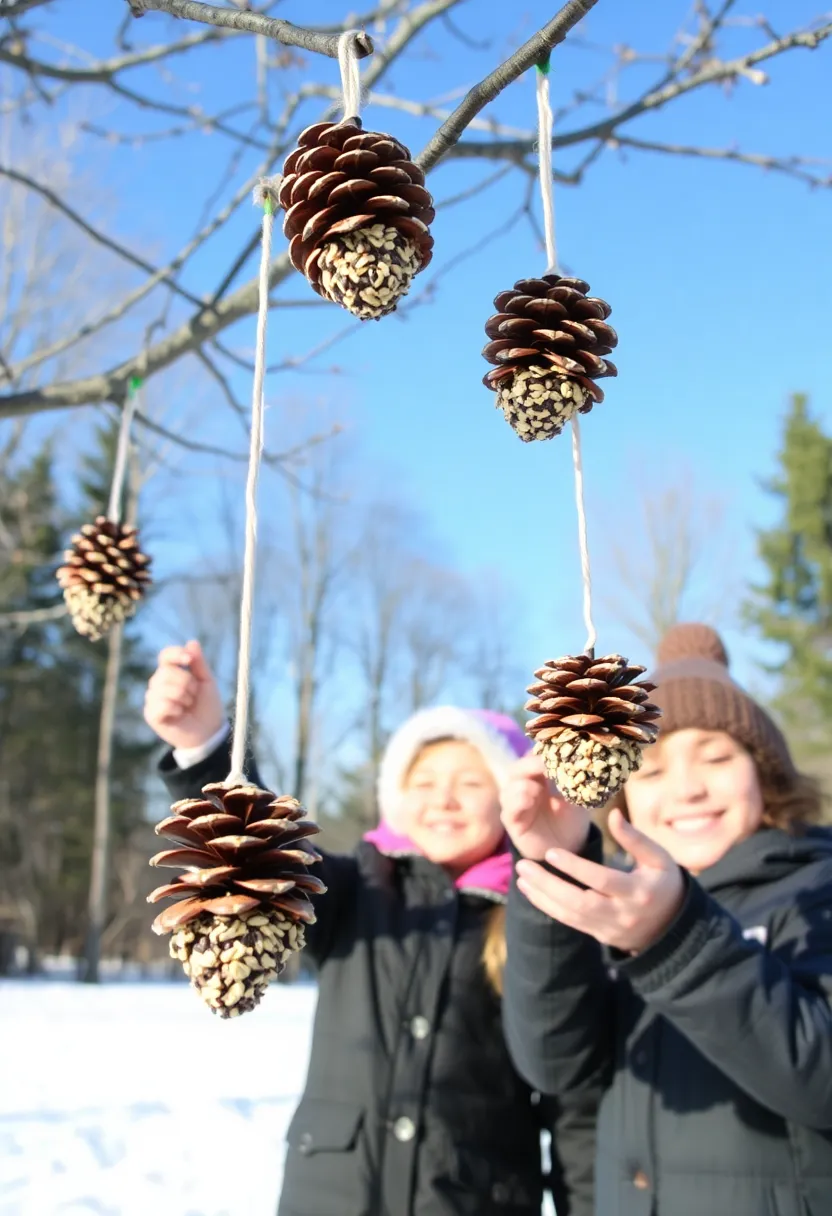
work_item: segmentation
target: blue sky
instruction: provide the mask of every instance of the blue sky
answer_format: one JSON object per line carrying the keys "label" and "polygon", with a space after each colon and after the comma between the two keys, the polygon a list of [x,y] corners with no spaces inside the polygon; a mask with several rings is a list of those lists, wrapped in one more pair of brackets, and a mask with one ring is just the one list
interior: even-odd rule
{"label": "blue sky", "polygon": [[[556,187],[557,231],[562,263],[612,304],[620,376],[583,424],[585,474],[601,650],[624,648],[641,658],[616,609],[616,577],[609,555],[612,545],[640,547],[639,503],[678,476],[691,476],[700,495],[725,501],[724,529],[736,546],[725,572],[726,601],[754,574],[752,529],[770,522],[772,506],[758,484],[771,470],[788,393],[808,391],[815,414],[832,425],[830,334],[832,327],[832,193],[750,167],[631,151],[604,153],[579,188]],[[571,461],[568,439],[524,446],[509,430],[481,383],[483,327],[496,292],[545,267],[545,255],[525,221],[505,232],[441,280],[433,304],[364,327],[300,375],[272,376],[268,385],[268,445],[280,448],[287,410],[323,401],[331,415],[347,420],[379,496],[391,485],[423,512],[450,560],[467,571],[497,570],[516,596],[518,655],[526,667],[584,644]],[[627,128],[640,138],[781,155],[830,156],[829,116],[832,111],[832,41],[813,53],[795,51],[769,63],[769,85],[702,90]],[[108,187],[120,198],[114,229],[160,261],[187,239],[227,160],[215,136],[105,152]],[[514,26],[506,29],[506,7],[491,0],[459,6],[454,19],[467,33],[492,40],[489,50],[475,51],[436,32],[425,37],[384,87],[405,96],[431,100],[471,84],[553,13],[550,4],[529,0],[511,9]],[[601,0],[579,31],[584,42],[606,46],[622,42],[657,53],[665,51],[687,5],[647,0],[624,6]],[[432,272],[503,224],[521,202],[524,180],[512,175],[473,202],[439,212]],[[220,402],[190,392],[182,374],[171,376],[165,424],[187,424],[189,434],[242,448],[238,427]],[[334,308],[273,313],[269,337],[271,360],[307,350],[348,320]],[[251,58],[240,43],[205,58],[200,103],[227,102],[250,89]],[[606,56],[583,44],[556,50],[550,77],[556,106],[601,72]],[[211,254],[196,261],[184,282],[205,291],[253,228],[252,210],[244,207]],[[67,32],[94,52],[110,47],[99,1],[78,0],[57,10]],[[536,114],[531,73],[506,92],[490,111],[504,123],[531,127]],[[368,107],[364,125],[388,128],[418,151],[436,123]],[[485,174],[486,165],[466,163],[441,166],[428,181],[437,199],[451,195]],[[793,27],[818,11],[802,0],[773,0],[764,7],[775,29]],[[341,15],[342,4],[300,4],[295,0],[279,9],[287,19],[325,21]],[[754,641],[733,627],[727,632],[741,676],[753,680]],[[105,121],[121,130],[152,129],[154,120],[105,101]],[[631,70],[623,96],[661,73],[653,62]],[[163,18],[145,16],[136,36],[149,42],[169,29]],[[233,331],[237,343],[253,343],[254,319]],[[337,80],[335,64],[315,64],[315,79]],[[280,294],[303,297],[309,290],[295,279]],[[166,548],[161,563],[181,561],[181,549]],[[734,31],[729,45],[746,46],[749,33]],[[147,72],[143,81],[159,95],[159,77]],[[575,163],[572,151],[554,160],[563,169]],[[236,387],[244,399],[249,391],[242,373]],[[343,371],[336,378],[325,371],[335,361]],[[320,103],[309,103],[309,122],[319,113]],[[204,477],[189,490],[205,496]],[[253,161],[241,162],[240,181]]]}

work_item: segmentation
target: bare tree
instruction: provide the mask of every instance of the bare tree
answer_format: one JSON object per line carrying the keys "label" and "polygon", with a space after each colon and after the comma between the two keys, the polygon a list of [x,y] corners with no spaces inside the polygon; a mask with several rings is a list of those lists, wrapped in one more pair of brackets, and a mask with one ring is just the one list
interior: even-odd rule
{"label": "bare tree", "polygon": [[690,473],[680,470],[672,481],[643,494],[640,504],[640,525],[631,534],[626,548],[614,545],[610,554],[617,574],[617,594],[607,602],[611,612],[652,653],[667,630],[684,619],[697,619],[716,625],[729,623],[739,591],[730,558],[732,547],[730,521],[724,500],[699,489]]}
{"label": "bare tree", "polygon": [[522,688],[520,668],[514,648],[517,631],[517,607],[503,579],[495,572],[486,572],[477,578],[471,597],[466,640],[464,671],[473,693],[474,703],[480,708],[511,712],[517,709],[517,689]]}
{"label": "bare tree", "polygon": [[[90,246],[124,267],[131,283],[114,301],[88,303],[83,316],[55,333],[41,316],[28,316],[29,341],[2,349],[0,417],[109,401],[122,404],[132,375],[151,379],[187,356],[234,409],[233,371],[250,366],[250,352],[235,348],[233,326],[256,308],[256,280],[242,278],[258,242],[254,228],[229,251],[230,232],[257,179],[279,166],[303,126],[332,111],[338,95],[331,64],[339,33],[357,25],[367,28],[358,43],[369,104],[414,116],[427,130],[417,161],[426,172],[455,160],[471,166],[471,180],[438,205],[469,205],[508,173],[528,186],[535,176],[535,131],[502,122],[496,104],[505,89],[565,39],[597,1],[572,0],[510,55],[502,58],[493,48],[507,39],[502,8],[478,9],[475,40],[450,17],[462,0],[384,0],[331,26],[302,28],[262,12],[189,0],[137,0],[110,8],[111,52],[104,55],[50,36],[53,0],[15,0],[4,5],[0,57],[11,83],[1,107],[11,123],[50,124],[58,102],[77,97],[79,112],[96,112],[96,120],[75,121],[78,162],[102,145],[118,150],[212,137],[217,183],[203,207],[194,206],[194,228],[179,248],[149,257],[147,233],[139,226],[117,237],[91,213],[84,191],[12,156],[0,156],[0,173]],[[578,186],[603,156],[626,152],[727,160],[817,185],[829,185],[829,167],[796,154],[778,157],[759,150],[647,139],[639,133],[639,120],[707,90],[759,87],[768,81],[767,68],[778,58],[820,48],[832,31],[827,15],[802,28],[775,29],[764,16],[738,17],[736,0],[698,0],[666,54],[622,44],[610,49],[596,79],[586,79],[556,114],[557,180]],[[404,58],[417,54],[427,38],[448,63],[460,38],[483,65],[482,77],[453,108],[432,97],[402,96],[389,79]],[[335,313],[301,286],[294,298],[288,293],[293,274],[286,252],[280,252],[271,269],[274,308],[321,307],[323,331],[307,352],[295,352],[274,369],[294,367],[321,354],[356,326],[333,322]],[[215,69],[217,53],[241,41],[251,47],[251,80],[229,79],[221,101],[212,107],[195,102]],[[413,300],[428,299],[438,278],[465,253],[452,249]],[[52,287],[60,293],[75,271],[53,267]],[[151,339],[136,342],[136,316],[151,320]],[[41,312],[51,308],[50,293],[38,292],[29,301]],[[71,351],[82,364],[67,371],[58,362]],[[533,224],[534,211],[528,200],[519,211]],[[205,281],[206,268],[219,265],[214,281]]]}

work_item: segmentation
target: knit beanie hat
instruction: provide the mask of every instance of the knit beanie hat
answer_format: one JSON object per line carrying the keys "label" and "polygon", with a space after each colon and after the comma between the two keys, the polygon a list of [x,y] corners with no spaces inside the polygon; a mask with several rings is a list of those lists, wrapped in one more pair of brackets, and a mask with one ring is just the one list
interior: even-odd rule
{"label": "knit beanie hat", "polygon": [[449,706],[442,706],[422,710],[413,715],[390,738],[381,763],[378,781],[378,801],[382,819],[395,828],[405,777],[421,749],[428,744],[443,739],[454,739],[469,743],[478,750],[498,785],[502,786],[513,763],[529,750],[530,745],[522,728],[508,716],[490,710],[470,710]]}
{"label": "knit beanie hat", "polygon": [[662,735],[687,727],[726,732],[746,748],[757,764],[762,780],[778,789],[788,789],[795,781],[797,774],[783,734],[765,710],[731,679],[728,669],[728,654],[717,632],[705,624],[689,623],[672,627],[660,643],[657,654],[658,668],[650,678],[658,686],[652,698],[663,711],[659,724]]}

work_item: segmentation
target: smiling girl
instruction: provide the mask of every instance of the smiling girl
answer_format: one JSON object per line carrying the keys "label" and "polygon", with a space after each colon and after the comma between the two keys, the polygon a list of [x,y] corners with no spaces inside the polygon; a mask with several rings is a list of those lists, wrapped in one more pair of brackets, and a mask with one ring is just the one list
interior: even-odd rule
{"label": "smiling girl", "polygon": [[[504,906],[513,867],[500,817],[500,787],[528,746],[522,731],[511,719],[495,713],[442,707],[416,713],[392,736],[381,764],[378,792],[381,821],[349,856],[325,852],[318,871],[328,890],[316,903],[317,922],[307,928],[305,955],[317,966],[319,994],[306,1087],[290,1126],[279,1216],[540,1216],[544,1184],[540,1130],[555,1130],[551,1185],[559,1216],[590,1216],[594,1115],[561,1118],[551,1100],[541,1100],[515,1070],[505,1045],[501,1021],[502,974],[505,955]],[[204,784],[224,778],[229,766],[229,739],[220,694],[197,643],[165,650],[146,694],[147,723],[173,748],[162,761],[162,772],[174,799],[197,795]],[[271,1065],[278,1084],[281,1053],[292,1045],[276,1041]],[[249,779],[260,784],[255,765],[248,765]]]}
{"label": "smiling girl", "polygon": [[599,835],[582,812],[553,794],[534,759],[503,792],[504,822],[522,856],[509,904],[505,1015],[508,1041],[519,1070],[531,1083],[569,1103],[601,1096],[596,1177],[596,1212],[601,1216],[821,1216],[832,1209],[832,834],[811,824],[821,811],[817,788],[796,772],[783,735],[766,712],[730,679],[722,640],[706,626],[688,625],[671,630],[660,649],[656,699],[663,711],[662,732],[607,817],[605,827],[630,866],[603,866]]}

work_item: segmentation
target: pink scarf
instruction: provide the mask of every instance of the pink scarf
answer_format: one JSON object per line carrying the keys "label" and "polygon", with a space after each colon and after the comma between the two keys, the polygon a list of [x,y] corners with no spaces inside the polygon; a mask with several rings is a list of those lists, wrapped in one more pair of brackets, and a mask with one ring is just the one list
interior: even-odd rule
{"label": "pink scarf", "polygon": [[[455,886],[459,891],[479,892],[491,897],[498,897],[501,902],[507,896],[510,885],[513,863],[506,839],[501,844],[499,851],[472,865],[455,880]],[[409,838],[396,832],[383,821],[379,826],[366,833],[364,839],[375,846],[382,853],[390,856],[419,855],[419,851]]]}

